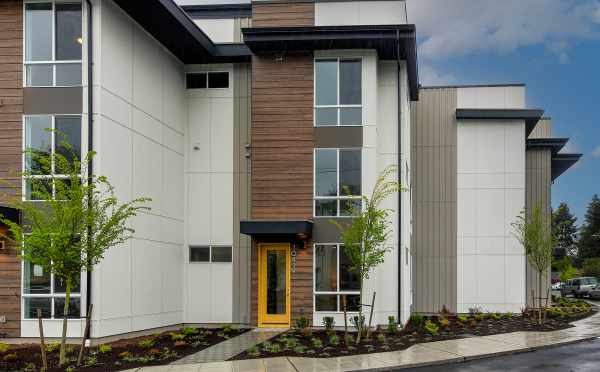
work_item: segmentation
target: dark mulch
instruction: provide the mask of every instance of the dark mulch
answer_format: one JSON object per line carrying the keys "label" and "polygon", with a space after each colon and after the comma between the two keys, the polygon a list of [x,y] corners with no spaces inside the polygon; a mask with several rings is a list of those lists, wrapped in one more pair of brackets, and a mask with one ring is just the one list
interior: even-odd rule
{"label": "dark mulch", "polygon": [[439,327],[438,334],[429,334],[421,324],[410,323],[403,329],[393,334],[385,330],[374,331],[369,341],[363,341],[357,346],[354,341],[356,333],[349,333],[352,337],[346,344],[343,331],[334,331],[314,330],[309,333],[294,329],[273,338],[230,359],[232,360],[253,359],[258,358],[284,356],[292,356],[322,358],[402,350],[419,343],[498,334],[520,331],[553,331],[571,327],[570,322],[590,316],[597,311],[593,308],[572,311],[568,315],[551,314],[543,325],[537,325],[533,318],[519,314],[509,317],[503,314],[501,319],[497,319],[490,314],[482,314],[477,317],[469,316],[467,321],[461,321],[454,315],[448,314],[442,317],[448,319],[449,324],[445,326],[440,324],[440,316],[425,317],[423,321],[429,320]]}
{"label": "dark mulch", "polygon": [[[110,350],[102,352],[100,346],[93,347],[86,350],[84,358],[85,366],[75,367],[79,351],[79,345],[69,345],[68,364],[74,371],[87,371],[91,372],[102,371],[117,371],[136,367],[168,364],[187,355],[192,354],[232,337],[234,337],[247,331],[247,329],[197,329],[196,334],[186,334],[183,340],[175,341],[172,337],[171,333],[182,334],[178,331],[166,332],[160,334],[116,341],[104,345],[110,345]],[[36,344],[28,344],[26,345],[11,345],[9,350],[0,354],[0,371],[39,371],[42,366],[40,345]],[[59,348],[47,354],[50,372],[66,370],[58,367]],[[152,345],[139,346],[139,342],[145,340],[154,340]]]}

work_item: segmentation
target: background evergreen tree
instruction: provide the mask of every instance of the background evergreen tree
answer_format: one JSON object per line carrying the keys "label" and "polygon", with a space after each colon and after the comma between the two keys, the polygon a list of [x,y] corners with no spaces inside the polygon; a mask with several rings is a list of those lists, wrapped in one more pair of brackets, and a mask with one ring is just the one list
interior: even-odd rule
{"label": "background evergreen tree", "polygon": [[560,257],[566,255],[571,256],[575,256],[577,253],[576,239],[577,235],[576,217],[571,213],[567,203],[561,203],[557,209],[552,213],[552,232],[554,236],[557,252],[554,254]]}
{"label": "background evergreen tree", "polygon": [[600,199],[598,195],[594,195],[588,207],[585,217],[585,221],[580,231],[580,236],[578,244],[578,258],[580,262],[582,262],[587,259],[596,257],[600,257]]}

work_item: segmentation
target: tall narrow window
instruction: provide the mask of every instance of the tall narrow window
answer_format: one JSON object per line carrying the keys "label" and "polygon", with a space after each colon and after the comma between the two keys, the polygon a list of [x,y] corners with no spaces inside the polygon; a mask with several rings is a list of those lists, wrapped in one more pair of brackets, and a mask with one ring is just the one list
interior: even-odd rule
{"label": "tall narrow window", "polygon": [[315,155],[314,168],[315,166],[314,208],[315,216],[350,216],[356,213],[360,209],[361,203],[361,179],[362,175],[361,166],[362,158],[360,149],[315,149]]}
{"label": "tall narrow window", "polygon": [[46,2],[25,2],[25,86],[37,87],[42,86],[81,86],[82,76],[82,7],[80,2],[67,2],[50,1]]}
{"label": "tall narrow window", "polygon": [[360,59],[317,59],[315,62],[315,126],[362,126],[362,63]]}
{"label": "tall narrow window", "polygon": [[345,254],[343,245],[333,244],[316,244],[314,250],[314,295],[315,311],[320,312],[343,312],[343,298],[346,297],[346,310],[351,312],[357,311],[360,303],[360,284],[358,275],[349,270],[349,260]]}

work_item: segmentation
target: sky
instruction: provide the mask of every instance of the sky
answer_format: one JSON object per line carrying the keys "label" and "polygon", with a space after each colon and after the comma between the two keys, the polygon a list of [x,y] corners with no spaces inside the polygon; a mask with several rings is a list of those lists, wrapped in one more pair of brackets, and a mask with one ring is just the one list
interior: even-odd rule
{"label": "sky", "polygon": [[600,193],[600,0],[407,0],[408,21],[416,25],[418,38],[419,78],[422,85],[514,83],[525,83],[527,87],[527,103],[529,107],[545,109],[545,115],[553,118],[553,136],[571,138],[563,152],[584,153],[583,158],[573,167],[556,180],[552,188],[552,203],[554,208],[561,202],[566,202],[581,224],[588,204],[594,194]]}

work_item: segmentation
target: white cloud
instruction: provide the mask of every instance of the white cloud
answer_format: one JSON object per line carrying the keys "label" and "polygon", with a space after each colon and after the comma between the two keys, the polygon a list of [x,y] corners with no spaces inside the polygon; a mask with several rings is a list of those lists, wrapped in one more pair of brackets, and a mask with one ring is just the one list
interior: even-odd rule
{"label": "white cloud", "polygon": [[455,76],[451,74],[445,74],[440,72],[430,65],[424,64],[419,65],[419,80],[421,84],[426,86],[437,85],[448,85],[456,83],[457,80]]}
{"label": "white cloud", "polygon": [[569,43],[576,39],[596,38],[600,36],[600,0],[417,0],[408,0],[408,21],[415,24],[421,41],[419,49],[420,56],[428,60],[465,55],[481,51],[491,51],[501,54],[511,53],[522,47],[534,45],[545,45],[548,50],[556,54],[561,62],[568,62]]}
{"label": "white cloud", "polygon": [[598,146],[592,150],[591,153],[592,158],[600,158],[600,146]]}

